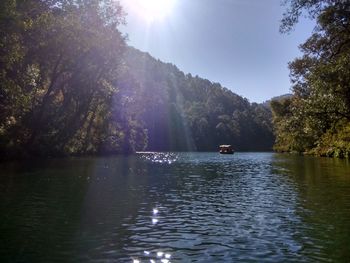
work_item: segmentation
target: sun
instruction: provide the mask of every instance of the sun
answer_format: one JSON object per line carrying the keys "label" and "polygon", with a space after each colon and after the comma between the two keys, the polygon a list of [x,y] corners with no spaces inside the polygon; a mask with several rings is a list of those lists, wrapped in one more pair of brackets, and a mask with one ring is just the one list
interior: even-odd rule
{"label": "sun", "polygon": [[127,0],[130,11],[134,12],[140,17],[149,22],[152,22],[156,20],[162,20],[171,14],[171,13],[174,8],[176,0]]}

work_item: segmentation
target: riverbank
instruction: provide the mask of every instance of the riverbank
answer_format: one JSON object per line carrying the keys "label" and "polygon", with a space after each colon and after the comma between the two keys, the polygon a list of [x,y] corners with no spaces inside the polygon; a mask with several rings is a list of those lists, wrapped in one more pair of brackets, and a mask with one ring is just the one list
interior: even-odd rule
{"label": "riverbank", "polygon": [[331,129],[324,134],[319,140],[317,144],[313,147],[306,149],[301,148],[301,151],[290,150],[292,144],[284,144],[280,143],[276,144],[274,148],[276,152],[283,153],[287,152],[288,153],[295,153],[307,155],[312,155],[322,157],[345,158],[350,159],[350,125],[343,127],[339,129]]}

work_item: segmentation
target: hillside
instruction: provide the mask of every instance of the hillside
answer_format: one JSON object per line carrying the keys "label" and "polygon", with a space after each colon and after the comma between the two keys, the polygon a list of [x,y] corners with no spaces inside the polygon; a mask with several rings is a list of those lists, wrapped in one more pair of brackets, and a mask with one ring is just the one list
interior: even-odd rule
{"label": "hillside", "polygon": [[123,14],[114,1],[106,1],[102,6],[93,1],[82,1],[78,3],[64,2],[57,6],[45,1],[24,1],[14,5],[4,1],[0,10],[0,29],[4,37],[0,38],[0,159],[13,159],[40,156],[44,157],[73,155],[129,153],[142,150],[159,151],[186,151],[195,150],[202,151],[217,150],[218,144],[233,144],[236,150],[270,150],[274,141],[271,125],[271,112],[268,107],[252,103],[218,84],[180,71],[176,66],[159,61],[147,54],[127,46],[124,36],[117,29],[123,20]]}
{"label": "hillside", "polygon": [[186,75],[175,66],[171,64],[167,64],[153,58],[148,54],[130,47],[127,51],[125,58],[128,69],[128,76],[136,82],[139,89],[135,94],[141,94],[142,100],[138,102],[143,108],[142,120],[148,132],[148,143],[147,150],[180,150],[197,150],[201,151],[216,150],[218,145],[228,143],[233,144],[237,150],[271,150],[274,139],[271,124],[271,114],[269,108],[255,103],[251,103],[246,99],[221,86],[220,84],[188,74]]}

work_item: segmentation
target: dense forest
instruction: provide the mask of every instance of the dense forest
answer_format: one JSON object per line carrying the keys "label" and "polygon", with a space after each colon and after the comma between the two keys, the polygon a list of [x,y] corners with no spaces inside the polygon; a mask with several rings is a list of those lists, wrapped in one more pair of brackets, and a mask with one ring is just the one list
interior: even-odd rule
{"label": "dense forest", "polygon": [[316,21],[316,26],[312,35],[308,40],[299,47],[304,55],[289,64],[293,86],[293,96],[271,102],[276,138],[275,150],[285,152],[309,153],[323,156],[350,157],[350,1],[344,0],[293,0],[288,2],[289,6],[282,22],[281,31],[290,32],[302,14],[307,15]]}
{"label": "dense forest", "polygon": [[163,63],[147,54],[127,46],[126,38],[118,29],[124,22],[124,13],[122,7],[115,0],[87,0],[83,1],[63,0],[2,0],[0,7],[0,159],[17,158],[35,156],[59,156],[79,154],[100,154],[127,153],[139,150],[161,151],[216,150],[218,145],[224,143],[233,144],[237,150],[270,150],[274,140],[271,123],[272,115],[268,106],[252,103],[218,84],[183,73],[173,65]]}
{"label": "dense forest", "polygon": [[[166,64],[154,59],[149,55],[129,47],[126,53],[125,60],[132,78],[138,81],[138,87],[134,97],[139,97],[139,101],[134,105],[142,105],[142,111],[141,117],[148,134],[148,149],[153,150],[217,150],[218,144],[230,143],[234,145],[237,150],[271,150],[274,140],[271,124],[271,112],[268,106],[249,102],[249,101],[233,93],[220,85],[190,74],[186,75],[171,64]],[[131,89],[122,89],[129,92]]]}

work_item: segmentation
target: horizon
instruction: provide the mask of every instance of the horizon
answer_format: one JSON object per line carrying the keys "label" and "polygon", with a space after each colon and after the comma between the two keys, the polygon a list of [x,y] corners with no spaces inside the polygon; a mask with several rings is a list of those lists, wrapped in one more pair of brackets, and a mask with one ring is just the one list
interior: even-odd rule
{"label": "horizon", "polygon": [[[127,1],[121,0],[121,4],[127,13],[126,20],[127,24],[121,27],[121,32],[128,35],[128,45],[147,53],[165,63],[170,63],[186,74],[190,74],[217,83],[252,102],[262,103],[274,97],[291,93],[291,86],[289,75],[288,63],[301,55],[298,46],[304,42],[310,35],[314,27],[314,22],[302,17],[295,29],[289,34],[283,34],[279,32],[280,21],[285,10],[280,0],[270,0],[268,6],[256,0],[252,0],[248,2],[220,0],[214,2],[210,0],[199,1],[169,0],[169,7],[164,4],[163,8],[169,8],[166,15],[162,14],[159,9],[144,11],[150,18],[145,17],[140,10],[140,0]],[[219,19],[213,15],[218,13],[222,14]],[[182,12],[184,20],[180,18]]]}

